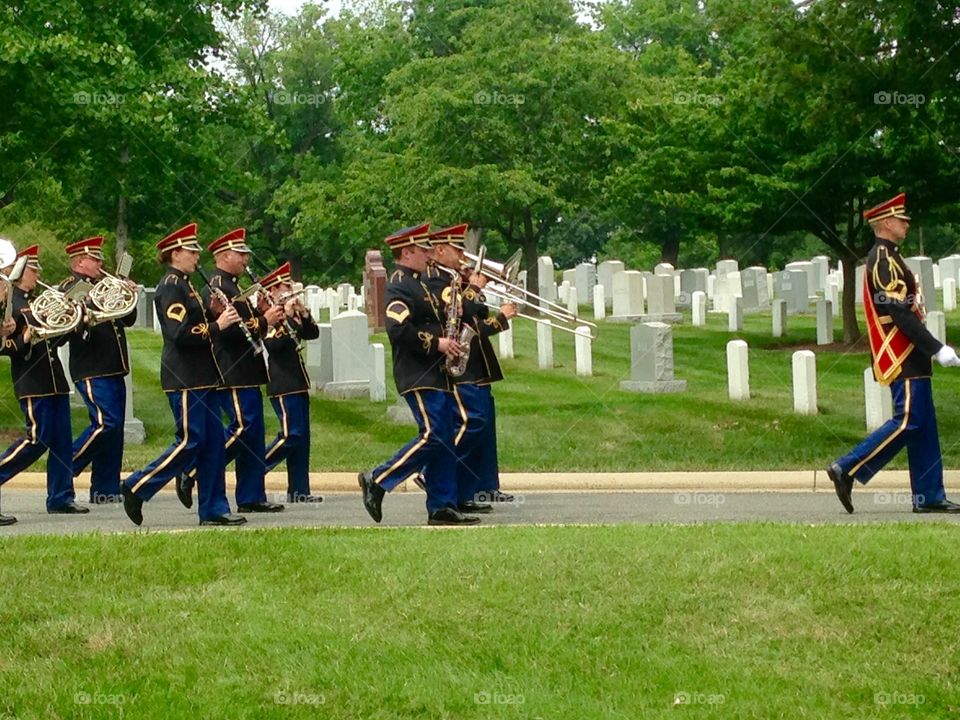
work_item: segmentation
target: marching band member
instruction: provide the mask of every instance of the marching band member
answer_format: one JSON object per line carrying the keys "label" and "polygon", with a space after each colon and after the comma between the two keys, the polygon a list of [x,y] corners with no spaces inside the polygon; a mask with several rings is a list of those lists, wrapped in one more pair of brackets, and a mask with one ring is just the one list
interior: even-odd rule
{"label": "marching band member", "polygon": [[262,315],[253,307],[248,299],[239,300],[238,278],[245,270],[251,250],[245,243],[245,229],[238,228],[213,241],[207,249],[215,258],[216,269],[210,280],[210,288],[204,290],[204,298],[214,319],[222,312],[217,298],[220,292],[239,315],[239,322],[213,338],[217,360],[223,376],[223,388],[219,395],[221,411],[229,418],[225,443],[225,465],[235,460],[236,482],[236,499],[238,512],[280,512],[284,505],[267,501],[265,486],[265,433],[263,403],[260,387],[268,382],[267,368],[262,352],[261,340],[269,328],[277,324],[283,318],[283,308],[271,307]]}
{"label": "marching band member", "polygon": [[906,445],[907,449],[914,513],[960,513],[960,505],[946,500],[943,482],[943,466],[931,386],[932,358],[943,366],[960,366],[960,359],[954,349],[938,341],[923,324],[923,305],[914,275],[901,255],[900,246],[909,231],[910,218],[906,211],[906,195],[902,193],[864,213],[877,239],[868,256],[864,274],[863,295],[875,380],[890,387],[894,404],[893,417],[868,436],[849,453],[830,465],[827,471],[842,505],[850,514],[854,510],[851,497],[854,479],[865,484]]}
{"label": "marching band member", "polygon": [[[73,480],[71,444],[72,438],[68,384],[56,348],[66,340],[66,334],[49,340],[32,341],[33,326],[38,323],[29,306],[30,294],[37,285],[41,268],[39,262],[39,245],[32,245],[18,254],[28,259],[22,276],[15,285],[12,296],[13,313],[16,329],[3,340],[2,354],[10,356],[14,390],[26,420],[26,434],[12,444],[0,457],[0,486],[27,467],[49,450],[46,472],[47,484],[46,508],[49,513],[79,514],[88,513],[90,509],[76,504]],[[0,516],[0,525],[9,525],[17,520],[11,516]]]}
{"label": "marching band member", "polygon": [[[495,315],[491,315],[482,293],[488,279],[481,272],[469,274],[468,283],[462,291],[462,323],[470,325],[477,334],[471,339],[463,374],[452,378],[457,411],[454,439],[457,455],[457,477],[458,507],[461,512],[487,513],[491,511],[490,501],[508,501],[514,498],[500,491],[498,466],[494,400],[491,384],[504,378],[489,338],[507,329],[516,312],[515,303],[505,303]],[[460,273],[463,264],[464,242],[469,225],[461,224],[431,233],[429,237],[433,262]],[[432,270],[430,283],[437,291],[449,295],[450,283],[448,274]],[[444,296],[444,302],[450,302],[451,298]]]}
{"label": "marching band member", "polygon": [[264,298],[265,302],[284,309],[285,321],[270,327],[264,340],[268,355],[269,378],[267,392],[280,424],[279,433],[266,450],[267,472],[285,460],[287,472],[287,501],[294,503],[317,503],[323,500],[321,496],[311,494],[309,483],[310,433],[310,384],[301,349],[301,341],[319,338],[319,328],[307,309],[299,300],[290,296],[292,285],[290,262],[286,262],[260,280],[261,286],[270,298]]}
{"label": "marching band member", "polygon": [[[75,386],[88,410],[90,423],[73,442],[73,472],[74,478],[91,465],[90,503],[98,504],[123,501],[120,492],[120,473],[123,454],[126,393],[125,376],[130,373],[125,328],[133,325],[136,319],[136,306],[125,316],[93,325],[85,323],[69,336],[69,370]],[[94,284],[103,280],[102,235],[67,245],[65,249],[70,261],[71,275],[60,284],[59,289],[65,293],[78,282],[86,281]]]}
{"label": "marching band member", "polygon": [[169,235],[156,244],[161,264],[168,265],[168,271],[157,287],[154,307],[162,329],[161,384],[168,397],[175,423],[175,440],[160,456],[145,468],[134,473],[121,484],[125,512],[136,525],[142,524],[142,504],[152,498],[169,480],[186,470],[196,466],[199,501],[200,525],[241,525],[247,518],[231,514],[225,491],[224,462],[224,432],[218,413],[217,393],[223,379],[215,357],[213,342],[220,334],[238,322],[240,318],[231,304],[213,323],[209,320],[200,297],[191,283],[190,274],[196,270],[201,249],[197,242],[197,226],[193,222]]}
{"label": "marching band member", "polygon": [[429,243],[429,224],[399,230],[384,240],[392,250],[396,268],[385,287],[386,328],[392,349],[394,379],[399,393],[405,398],[418,425],[419,434],[404,446],[390,459],[371,471],[363,471],[357,476],[363,492],[363,505],[376,523],[382,521],[382,497],[405,480],[416,478],[423,467],[426,477],[428,523],[432,525],[461,525],[478,523],[478,517],[464,515],[457,509],[456,476],[456,455],[453,443],[454,404],[449,379],[443,370],[444,358],[458,355],[459,347],[456,340],[444,336],[440,302],[428,288],[424,274],[427,270]]}

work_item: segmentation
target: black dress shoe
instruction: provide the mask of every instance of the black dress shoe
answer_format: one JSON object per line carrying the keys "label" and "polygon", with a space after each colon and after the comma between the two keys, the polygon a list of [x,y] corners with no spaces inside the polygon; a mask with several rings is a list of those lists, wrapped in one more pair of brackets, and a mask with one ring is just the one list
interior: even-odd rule
{"label": "black dress shoe", "polygon": [[17,522],[17,518],[13,516],[0,514],[0,526],[6,526],[11,525]]}
{"label": "black dress shoe", "polygon": [[462,513],[466,513],[487,514],[493,511],[492,505],[473,501],[468,501],[461,503],[457,506],[457,510]]}
{"label": "black dress shoe", "polygon": [[259,501],[257,502],[238,505],[237,508],[238,512],[245,513],[274,513],[284,511],[284,505],[265,501]]}
{"label": "black dress shoe", "polygon": [[123,504],[124,510],[128,517],[135,525],[140,526],[143,520],[142,509],[143,501],[138,497],[125,485],[121,483],[121,493],[123,497]]}
{"label": "black dress shoe", "polygon": [[216,517],[200,520],[200,526],[236,526],[248,523],[246,518],[228,513],[228,514]]}
{"label": "black dress shoe", "polygon": [[960,504],[954,503],[946,499],[937,503],[914,506],[913,513],[960,513]]}
{"label": "black dress shoe", "polygon": [[447,526],[473,525],[479,523],[480,519],[473,516],[465,515],[453,508],[446,507],[429,514],[428,519],[428,525]]}
{"label": "black dress shoe", "polygon": [[319,495],[309,494],[303,494],[287,493],[287,502],[296,504],[297,503],[323,503],[323,497]]}
{"label": "black dress shoe", "polygon": [[827,468],[826,472],[834,485],[836,493],[841,503],[848,513],[854,513],[854,508],[852,502],[852,492],[854,480],[851,476],[846,473],[834,462]]}
{"label": "black dress shoe", "polygon": [[96,505],[118,503],[122,502],[123,498],[121,494],[112,494],[96,493],[91,495],[90,499],[90,503]]}
{"label": "black dress shoe", "polygon": [[48,514],[85,514],[90,512],[89,508],[80,505],[74,501],[71,501],[59,507],[49,509]]}
{"label": "black dress shoe", "polygon": [[375,483],[369,471],[364,471],[358,474],[358,481],[363,493],[363,503],[365,508],[375,522],[380,523],[382,519],[382,502],[385,492],[382,487]]}
{"label": "black dress shoe", "polygon": [[193,502],[193,498],[192,494],[193,484],[191,478],[182,474],[177,476],[175,483],[175,488],[176,494],[180,502],[188,509],[192,508]]}

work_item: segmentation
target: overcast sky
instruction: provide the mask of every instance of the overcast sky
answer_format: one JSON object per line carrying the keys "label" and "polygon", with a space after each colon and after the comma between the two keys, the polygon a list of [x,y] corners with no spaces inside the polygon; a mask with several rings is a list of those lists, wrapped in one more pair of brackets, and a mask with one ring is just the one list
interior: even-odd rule
{"label": "overcast sky", "polygon": [[[268,0],[268,4],[271,10],[279,11],[289,15],[295,15],[299,9],[305,2],[305,0]],[[342,0],[327,0],[316,3],[327,8],[330,15],[333,16],[337,15],[342,4]]]}

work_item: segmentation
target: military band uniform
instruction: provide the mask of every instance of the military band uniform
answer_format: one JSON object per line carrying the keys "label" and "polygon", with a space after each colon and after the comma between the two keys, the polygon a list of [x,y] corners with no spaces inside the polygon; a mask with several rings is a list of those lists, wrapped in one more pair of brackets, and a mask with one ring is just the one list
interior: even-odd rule
{"label": "military band uniform", "polygon": [[[238,324],[228,328],[214,338],[214,345],[219,366],[223,374],[223,387],[218,395],[220,410],[229,420],[225,433],[225,464],[235,460],[236,484],[236,501],[239,509],[245,509],[268,506],[265,488],[265,429],[262,394],[259,387],[268,383],[267,369],[262,352],[262,337],[267,331],[267,321],[245,300],[232,302],[242,322],[247,327],[252,343]],[[210,283],[232,301],[241,294],[236,277],[218,268],[211,276]],[[203,293],[208,310],[212,294],[206,288]]]}
{"label": "military band uniform", "polygon": [[[828,472],[846,509],[851,513],[850,492],[854,479],[865,485],[903,448],[907,448],[914,511],[951,511],[953,504],[946,501],[943,480],[943,466],[931,386],[932,358],[956,354],[933,336],[925,327],[922,298],[914,276],[901,254],[898,242],[878,236],[868,256],[864,272],[863,299],[871,350],[873,374],[879,383],[890,387],[894,406],[893,417],[869,435],[850,452],[831,465]],[[905,212],[905,197],[901,195],[866,212],[865,217],[873,223],[889,217],[910,221]]]}
{"label": "military band uniform", "polygon": [[[92,325],[84,324],[69,337],[69,371],[75,387],[87,407],[90,423],[73,442],[72,471],[75,478],[90,465],[91,469],[90,501],[95,503],[120,498],[120,476],[123,453],[126,394],[125,376],[130,372],[125,328],[133,325],[136,320],[136,308],[121,318]],[[79,281],[96,282],[96,280],[73,272],[61,285],[60,289],[65,292]]]}
{"label": "military band uniform", "polygon": [[[214,353],[213,342],[220,333],[219,326],[208,318],[201,299],[186,272],[170,267],[156,289],[155,308],[163,338],[160,373],[161,385],[167,395],[175,423],[175,440],[165,451],[145,468],[130,475],[121,486],[126,511],[131,515],[130,504],[136,512],[142,502],[150,500],[169,481],[190,468],[196,467],[200,522],[211,521],[231,515],[225,491],[223,427],[218,414],[218,394],[222,379]],[[196,237],[196,227],[187,226],[161,242],[160,249],[167,240],[180,241],[179,247],[199,250],[199,246],[185,244]]]}
{"label": "military band uniform", "polygon": [[264,341],[268,353],[269,375],[267,393],[280,424],[279,433],[266,450],[267,471],[271,470],[285,460],[287,473],[287,499],[292,503],[312,498],[309,485],[310,425],[309,377],[304,363],[301,341],[319,338],[319,327],[309,313],[304,315],[297,314],[270,328]]}
{"label": "military band uniform", "polygon": [[488,502],[496,497],[500,487],[498,464],[494,398],[491,384],[503,380],[503,373],[489,338],[510,328],[509,322],[501,311],[491,315],[480,287],[469,286],[464,290],[463,307],[464,322],[470,322],[477,334],[472,340],[466,368],[462,376],[454,379],[454,395],[458,410],[455,434],[458,461],[457,478],[459,505]]}
{"label": "military band uniform", "polygon": [[[46,510],[52,513],[86,513],[87,509],[76,504],[73,480],[71,443],[72,439],[68,384],[56,348],[66,340],[65,336],[33,343],[24,339],[24,331],[28,323],[35,330],[38,326],[30,309],[28,293],[16,286],[12,288],[13,316],[17,324],[14,333],[3,340],[2,354],[10,357],[14,391],[26,421],[25,434],[16,440],[0,457],[0,486],[27,468],[47,452],[46,479],[47,485]],[[32,246],[21,252],[35,258],[39,248]]]}

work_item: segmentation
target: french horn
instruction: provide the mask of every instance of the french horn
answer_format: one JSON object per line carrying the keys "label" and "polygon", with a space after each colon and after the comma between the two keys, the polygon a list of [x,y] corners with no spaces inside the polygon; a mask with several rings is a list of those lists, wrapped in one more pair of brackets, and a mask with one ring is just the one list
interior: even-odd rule
{"label": "french horn", "polygon": [[83,300],[93,287],[89,282],[79,281],[66,292],[62,291],[38,281],[45,289],[42,293],[28,302],[34,322],[31,329],[31,345],[48,340],[71,332],[77,328],[83,318],[84,312]]}
{"label": "french horn", "polygon": [[103,277],[91,288],[88,297],[90,304],[87,309],[88,317],[87,321],[89,325],[93,325],[118,319],[126,316],[136,307],[139,295],[138,291],[130,287],[127,280],[132,263],[132,258],[128,253],[123,253],[118,263],[115,275],[102,270]]}

